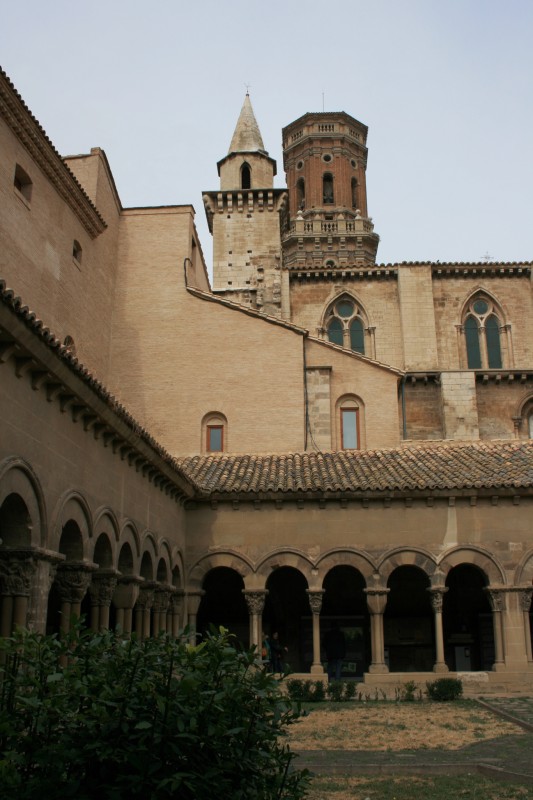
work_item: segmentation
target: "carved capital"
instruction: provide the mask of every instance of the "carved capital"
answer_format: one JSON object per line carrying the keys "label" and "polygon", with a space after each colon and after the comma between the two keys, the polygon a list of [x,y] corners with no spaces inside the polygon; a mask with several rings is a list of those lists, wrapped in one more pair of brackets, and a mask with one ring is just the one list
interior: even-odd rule
{"label": "carved capital", "polygon": [[113,596],[117,585],[118,575],[114,572],[97,572],[92,576],[92,580],[89,588],[89,592],[92,605],[98,607],[110,607]]}
{"label": "carved capital", "polygon": [[527,613],[530,611],[532,598],[533,594],[533,585],[532,587],[519,588],[519,602],[521,610]]}
{"label": "carved capital", "polygon": [[444,595],[448,591],[448,587],[435,587],[431,588],[426,589],[430,594],[431,605],[434,612],[442,612]]}
{"label": "carved capital", "polygon": [[136,607],[143,610],[148,610],[152,608],[154,602],[155,590],[155,585],[151,582],[139,585],[139,592],[136,603]]}
{"label": "carved capital", "polygon": [[61,601],[69,603],[80,603],[85,596],[91,580],[91,570],[86,564],[82,564],[75,562],[67,562],[60,565],[57,570],[55,581]]}
{"label": "carved capital", "polygon": [[310,607],[313,614],[319,614],[322,607],[323,597],[325,590],[308,590],[307,591]]}
{"label": "carved capital", "polygon": [[497,588],[486,588],[487,595],[493,612],[501,612],[505,610],[505,600],[506,590]]}
{"label": "carved capital", "polygon": [[166,614],[168,610],[171,590],[167,588],[156,588],[154,592],[153,609],[155,613]]}
{"label": "carved capital", "polygon": [[29,554],[25,557],[1,554],[0,563],[0,595],[7,596],[30,596],[32,580],[36,571],[36,563]]}
{"label": "carved capital", "polygon": [[261,615],[264,609],[265,600],[269,590],[242,590],[247,604],[248,610],[251,615]]}

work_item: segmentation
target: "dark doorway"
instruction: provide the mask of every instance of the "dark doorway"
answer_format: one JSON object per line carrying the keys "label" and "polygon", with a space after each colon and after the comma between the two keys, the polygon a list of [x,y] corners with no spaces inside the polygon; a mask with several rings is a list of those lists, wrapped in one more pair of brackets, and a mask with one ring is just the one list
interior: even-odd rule
{"label": "dark doorway", "polygon": [[304,618],[310,616],[310,607],[307,592],[307,581],[300,571],[292,567],[280,567],[271,573],[267,581],[266,587],[269,593],[266,599],[263,620],[263,631],[270,636],[277,630],[282,645],[287,647],[286,661],[292,672],[309,671],[312,663],[312,644],[310,652],[307,641],[303,638]]}
{"label": "dark doorway", "polygon": [[435,661],[434,618],[428,589],[430,584],[427,574],[417,567],[407,565],[399,567],[393,571],[388,581],[389,593],[384,618],[384,630],[385,660],[391,672],[432,672]]}
{"label": "dark doorway", "polygon": [[[370,633],[370,619],[364,590],[366,584],[361,573],[352,566],[340,565],[333,568],[327,573],[323,583],[324,593],[321,615],[321,633],[322,643],[327,632],[334,624],[338,624],[344,634],[346,642],[346,655],[343,663],[342,678],[361,677],[367,671],[371,658]],[[322,647],[322,657],[324,652]]]}
{"label": "dark doorway", "polygon": [[485,575],[478,567],[468,564],[461,564],[449,571],[446,582],[449,591],[444,595],[443,610],[443,620],[446,660],[450,668],[455,671],[484,671],[492,669],[495,656],[492,612],[485,588],[489,584]]}
{"label": "dark doorway", "polygon": [[244,582],[242,578],[235,570],[228,567],[216,567],[208,572],[204,579],[203,586],[205,593],[200,604],[197,621],[197,631],[201,634],[205,633],[212,624],[216,627],[222,626],[230,631],[241,645],[247,647],[249,643],[249,615],[245,599],[243,594]]}

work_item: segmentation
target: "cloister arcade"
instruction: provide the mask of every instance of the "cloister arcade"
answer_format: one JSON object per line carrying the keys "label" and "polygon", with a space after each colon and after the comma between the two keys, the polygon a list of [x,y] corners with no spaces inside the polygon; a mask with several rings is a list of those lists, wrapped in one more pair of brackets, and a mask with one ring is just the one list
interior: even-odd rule
{"label": "cloister arcade", "polygon": [[531,636],[533,617],[530,613],[532,585],[521,582],[521,574],[532,569],[533,553],[517,572],[515,585],[506,584],[505,572],[493,555],[478,547],[456,547],[438,558],[419,549],[396,549],[374,564],[368,555],[354,551],[333,551],[314,564],[293,552],[279,552],[270,556],[254,571],[234,554],[203,559],[191,570],[189,587],[199,599],[196,623],[199,635],[211,624],[227,626],[243,644],[259,644],[263,634],[272,635],[276,630],[283,645],[288,648],[287,661],[292,671],[318,673],[323,671],[322,638],[332,624],[338,623],[346,636],[347,650],[342,676],[360,678],[366,673],[480,672],[504,669],[512,647],[510,631],[521,625],[524,657],[531,664]]}
{"label": "cloister arcade", "polygon": [[340,624],[348,644],[342,677],[353,678],[391,673],[466,672],[507,671],[509,664],[529,670],[533,663],[531,644],[533,576],[533,549],[525,554],[511,576],[491,551],[479,545],[457,545],[437,554],[420,547],[395,547],[378,555],[352,547],[334,548],[314,558],[294,548],[277,549],[254,561],[244,552],[218,549],[216,553],[206,553],[187,566],[186,555],[166,533],[141,528],[136,521],[103,505],[94,509],[82,494],[71,489],[58,498],[49,515],[42,488],[31,466],[14,458],[0,468],[0,634],[6,636],[17,624],[50,633],[67,631],[77,616],[94,630],[118,627],[126,635],[133,633],[142,638],[164,632],[177,637],[187,624],[192,638],[201,637],[211,624],[226,626],[243,645],[259,645],[263,635],[277,633],[288,650],[286,661],[294,673],[323,674],[325,656],[321,643],[330,625]]}

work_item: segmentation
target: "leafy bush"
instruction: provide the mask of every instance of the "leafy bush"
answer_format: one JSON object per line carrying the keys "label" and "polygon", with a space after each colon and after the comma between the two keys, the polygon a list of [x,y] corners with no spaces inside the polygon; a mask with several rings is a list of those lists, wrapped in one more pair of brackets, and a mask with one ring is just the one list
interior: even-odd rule
{"label": "leafy bush", "polygon": [[326,698],[326,693],[324,683],[319,680],[314,681],[295,679],[289,679],[286,684],[288,693],[291,700],[298,702],[323,702]]}
{"label": "leafy bush", "polygon": [[342,702],[344,695],[344,683],[341,681],[331,681],[328,685],[328,698],[333,702]]}
{"label": "leafy bush", "polygon": [[463,692],[463,686],[460,679],[450,678],[441,678],[426,684],[428,697],[429,696],[431,700],[442,702],[455,700],[462,696]]}
{"label": "leafy bush", "polygon": [[401,693],[401,700],[405,702],[415,702],[415,695],[417,687],[416,683],[413,681],[407,681],[402,688]]}
{"label": "leafy bush", "polygon": [[21,631],[0,643],[0,796],[29,800],[45,797],[110,800],[145,797],[190,800],[301,798],[305,793],[306,773],[291,769],[292,754],[279,736],[298,715],[289,700],[281,695],[278,683],[267,671],[257,669],[254,650],[237,652],[227,632],[212,633],[197,647],[165,637],[127,641],[112,633],[93,634],[76,632],[62,640]]}

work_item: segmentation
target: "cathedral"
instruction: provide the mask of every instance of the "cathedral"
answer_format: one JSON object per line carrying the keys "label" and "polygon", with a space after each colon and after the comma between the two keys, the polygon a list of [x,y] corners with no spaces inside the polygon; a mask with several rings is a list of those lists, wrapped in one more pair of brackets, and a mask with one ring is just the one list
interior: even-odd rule
{"label": "cathedral", "polygon": [[123,208],[105,152],[97,146],[84,154],[61,156],[4,71],[0,75],[0,635],[8,636],[16,624],[47,632],[67,631],[77,616],[95,630],[117,626],[128,636],[177,635],[187,625],[192,639],[213,624],[227,626],[244,645],[260,645],[263,636],[278,632],[292,674],[324,677],[324,636],[339,625],[348,643],[341,676],[388,692],[410,679],[423,685],[436,676],[459,676],[470,693],[533,690],[532,620],[533,568],[533,346],[532,263],[379,263],[379,240],[366,200],[367,126],[345,112],[307,113],[282,129],[284,188],[274,188],[277,165],[266,149],[247,94],[227,152],[217,164],[219,186],[201,193],[213,244],[212,282],[208,276],[192,205]]}

